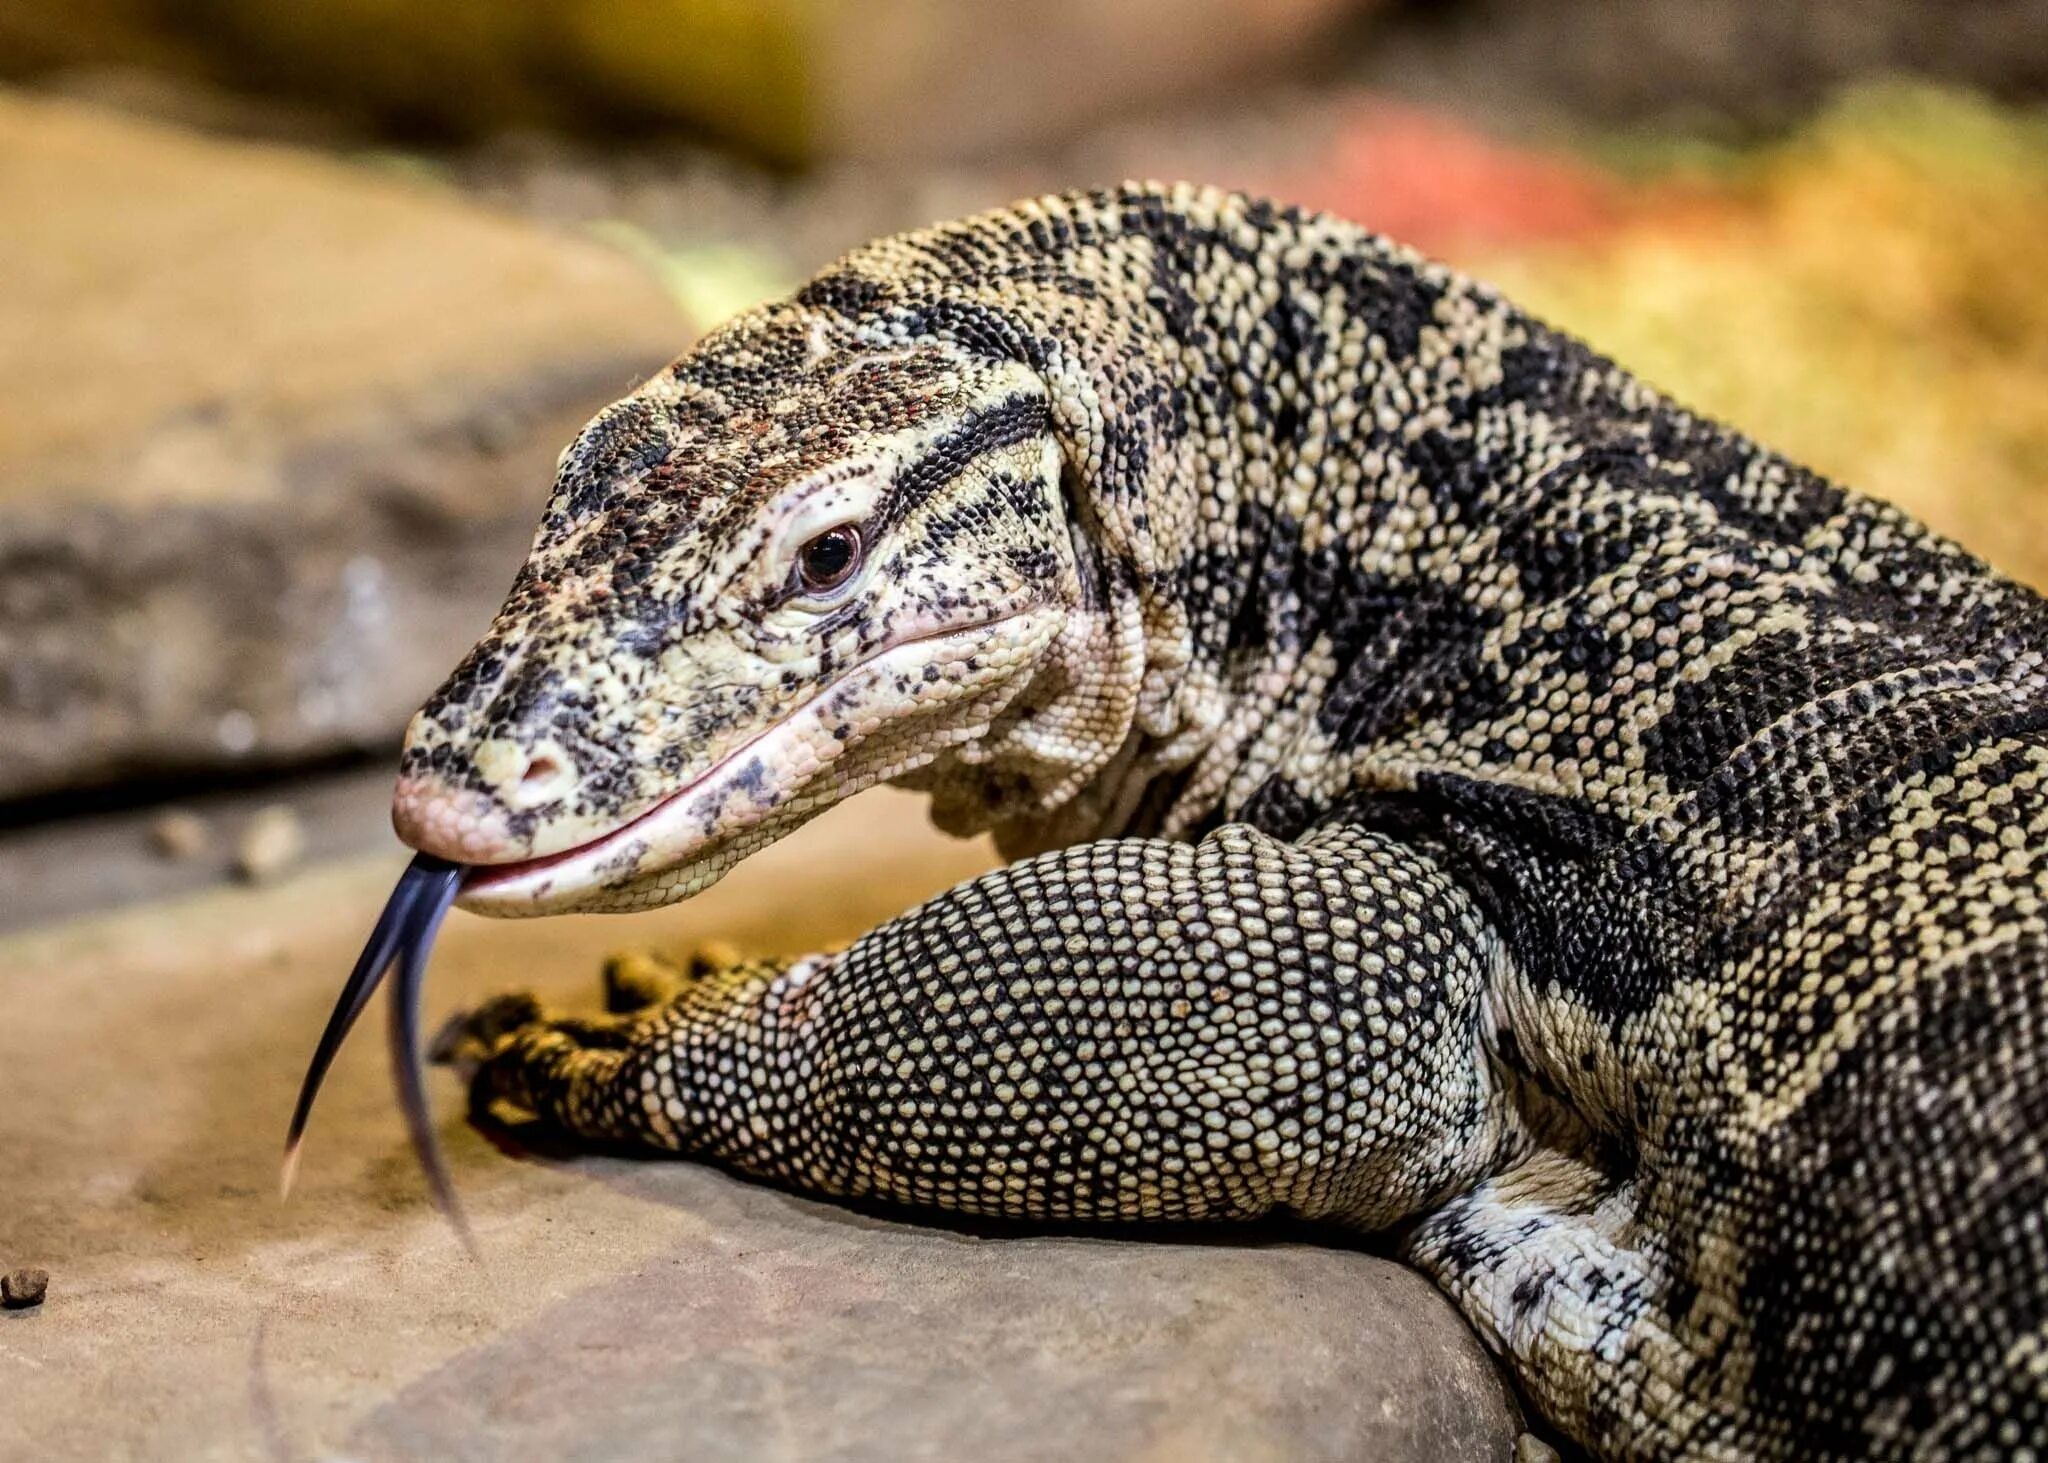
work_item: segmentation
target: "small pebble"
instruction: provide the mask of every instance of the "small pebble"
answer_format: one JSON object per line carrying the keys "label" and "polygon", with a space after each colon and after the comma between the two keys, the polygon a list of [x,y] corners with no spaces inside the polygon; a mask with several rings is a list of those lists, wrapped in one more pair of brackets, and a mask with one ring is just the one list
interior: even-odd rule
{"label": "small pebble", "polygon": [[211,829],[206,819],[195,813],[176,809],[165,811],[151,821],[148,832],[152,847],[165,858],[181,861],[197,858],[205,852],[211,841]]}
{"label": "small pebble", "polygon": [[40,1305],[45,1298],[49,1281],[49,1274],[42,1269],[22,1268],[0,1277],[0,1304],[9,1309],[23,1309]]}
{"label": "small pebble", "polygon": [[266,883],[280,877],[300,861],[305,851],[304,831],[297,814],[285,805],[272,805],[255,813],[242,832],[236,848],[235,866],[238,876],[252,884]]}
{"label": "small pebble", "polygon": [[1514,1454],[1514,1463],[1561,1463],[1560,1456],[1556,1449],[1533,1434],[1525,1432],[1518,1437]]}

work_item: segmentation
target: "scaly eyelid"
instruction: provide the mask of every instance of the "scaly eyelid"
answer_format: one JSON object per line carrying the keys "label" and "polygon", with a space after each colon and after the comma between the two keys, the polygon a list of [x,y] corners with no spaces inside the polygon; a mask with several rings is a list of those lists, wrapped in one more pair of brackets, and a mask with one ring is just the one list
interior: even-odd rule
{"label": "scaly eyelid", "polygon": [[864,526],[875,514],[887,490],[890,479],[887,463],[869,462],[852,470],[836,469],[803,486],[786,498],[771,540],[770,558],[786,567],[799,547],[822,533],[842,525]]}
{"label": "scaly eyelid", "polygon": [[[811,615],[828,613],[859,593],[869,576],[877,547],[871,529],[891,480],[887,462],[868,462],[851,469],[835,469],[796,491],[787,499],[763,564],[764,586],[774,609],[795,609]],[[846,581],[822,595],[808,595],[795,588],[796,556],[804,544],[837,527],[853,527],[859,531],[862,563]]]}

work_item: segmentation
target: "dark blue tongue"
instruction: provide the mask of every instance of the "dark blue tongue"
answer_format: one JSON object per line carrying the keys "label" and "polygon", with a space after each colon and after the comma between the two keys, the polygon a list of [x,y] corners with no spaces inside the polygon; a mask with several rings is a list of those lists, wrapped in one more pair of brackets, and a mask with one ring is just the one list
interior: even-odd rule
{"label": "dark blue tongue", "polygon": [[288,1130],[281,1183],[287,1193],[296,1173],[304,1132],[317,1094],[333,1059],[386,973],[396,964],[400,975],[389,1003],[390,1054],[398,1093],[410,1136],[435,1203],[456,1228],[466,1248],[475,1254],[475,1245],[435,1139],[426,1102],[419,1044],[419,1007],[428,957],[444,916],[460,890],[465,867],[424,853],[416,855],[401,877],[341,991],[305,1074]]}

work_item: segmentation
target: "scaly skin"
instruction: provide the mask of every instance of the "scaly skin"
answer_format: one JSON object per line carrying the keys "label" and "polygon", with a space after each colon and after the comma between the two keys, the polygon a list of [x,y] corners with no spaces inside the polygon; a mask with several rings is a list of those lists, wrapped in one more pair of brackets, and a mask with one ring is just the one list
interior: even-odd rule
{"label": "scaly skin", "polygon": [[[493,630],[411,728],[396,811],[410,842],[482,869],[464,902],[489,914],[644,908],[685,896],[825,806],[882,779],[927,788],[946,827],[992,827],[1016,863],[944,894],[836,954],[715,970],[638,1012],[571,1023],[510,1000],[474,1020],[480,1089],[585,1135],[707,1155],[805,1188],[1009,1216],[1180,1219],[1295,1213],[1397,1232],[1560,1430],[1602,1457],[2010,1457],[2048,1434],[2048,609],[1924,528],[1694,416],[1475,285],[1347,224],[1209,190],[1135,187],[1042,201],[867,247],[783,303],[735,321],[593,423],[568,453],[532,554]],[[860,534],[849,577],[828,544],[844,525]]]}

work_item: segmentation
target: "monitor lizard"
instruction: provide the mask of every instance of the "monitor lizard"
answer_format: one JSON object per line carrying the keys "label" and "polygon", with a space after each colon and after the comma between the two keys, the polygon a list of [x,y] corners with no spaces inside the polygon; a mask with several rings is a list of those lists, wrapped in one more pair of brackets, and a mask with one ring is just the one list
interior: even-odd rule
{"label": "monitor lizard", "polygon": [[979,1214],[1066,1220],[1246,1220],[1279,1212],[1384,1232],[1457,1303],[1551,1425],[1601,1458],[2019,1457],[2048,1443],[2048,620],[2043,600],[1912,521],[1691,412],[1472,281],[1349,223],[1210,188],[1138,185],[1038,200],[870,245],[719,331],[594,420],[565,453],[531,553],[494,624],[408,729],[394,818],[464,907],[495,916],[648,908],[686,897],[823,809],[882,781],[926,790],[941,827],[992,831],[1010,862],[831,952],[686,970],[638,956],[612,966],[612,1015],[572,1018],[513,995],[473,1013],[454,1044],[478,1090],[588,1138],[707,1156],[803,1189]]}

